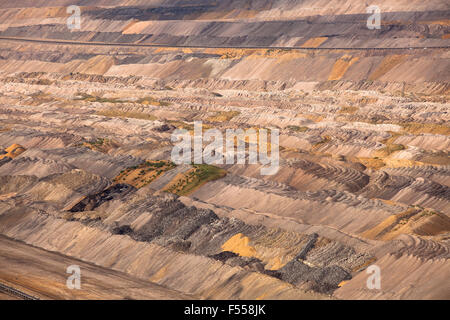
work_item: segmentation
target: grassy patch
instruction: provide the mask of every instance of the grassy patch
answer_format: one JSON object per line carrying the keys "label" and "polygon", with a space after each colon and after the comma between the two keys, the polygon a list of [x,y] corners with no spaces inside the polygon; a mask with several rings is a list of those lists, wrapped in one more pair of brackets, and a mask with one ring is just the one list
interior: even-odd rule
{"label": "grassy patch", "polygon": [[[169,120],[168,123],[178,128],[179,129],[183,129],[190,132],[192,135],[194,131],[194,125],[191,123],[187,123],[183,121],[173,120]],[[209,129],[210,129],[214,127],[208,124],[204,123],[202,125],[202,130],[203,132]]]}
{"label": "grassy patch", "polygon": [[286,129],[288,129],[295,132],[305,132],[310,128],[303,126],[290,125],[286,127],[288,128]]}
{"label": "grassy patch", "polygon": [[223,112],[218,112],[217,114],[213,116],[208,118],[208,121],[215,122],[225,122],[230,120],[236,116],[237,116],[241,113],[237,111],[221,111]]}
{"label": "grassy patch", "polygon": [[358,107],[348,106],[343,106],[339,111],[340,114],[355,114],[359,109]]}
{"label": "grassy patch", "polygon": [[115,148],[119,146],[116,143],[111,140],[107,138],[98,138],[95,140],[82,143],[82,146],[86,147],[94,151],[102,152],[103,153],[107,153],[111,148]]}
{"label": "grassy patch", "polygon": [[450,135],[450,126],[446,125],[434,124],[426,123],[428,124],[409,122],[411,123],[399,123],[403,128],[403,129],[406,133],[415,134],[427,133],[431,134]]}
{"label": "grassy patch", "polygon": [[319,149],[322,146],[327,143],[331,141],[331,137],[327,135],[322,137],[321,136],[322,140],[313,145],[312,149],[313,148],[315,150]]}
{"label": "grassy patch", "polygon": [[386,166],[386,163],[381,159],[377,157],[371,158],[367,158],[359,157],[361,158],[357,158],[356,161],[361,163],[362,164],[367,168],[372,168],[370,169],[378,170]]}
{"label": "grassy patch", "polygon": [[139,165],[135,166],[122,170],[118,176],[113,180],[117,183],[126,183],[131,185],[137,188],[141,188],[147,185],[153,181],[163,173],[176,167],[176,165],[170,161],[163,160],[159,161],[146,161]]}
{"label": "grassy patch", "polygon": [[49,93],[45,92],[43,92],[39,90],[39,91],[36,92],[29,95],[32,98],[31,101],[24,101],[24,104],[29,105],[36,106],[44,103],[48,103],[54,101],[54,99]]}
{"label": "grassy patch", "polygon": [[137,103],[145,105],[163,106],[169,106],[170,104],[170,103],[162,101],[160,101],[152,97],[148,96],[149,97],[140,98],[137,102]]}
{"label": "grassy patch", "polygon": [[98,139],[92,142],[90,142],[90,144],[95,145],[104,145],[106,141],[107,143],[108,139],[102,138],[96,138]]}
{"label": "grassy patch", "polygon": [[[88,94],[86,93],[78,93],[77,96],[81,96],[73,100],[84,101],[92,102],[107,103],[124,103],[129,102],[122,99],[114,98],[105,98]],[[162,101],[160,101],[152,97],[148,96],[149,97],[144,97],[137,100],[136,103],[145,105],[164,106],[168,106],[171,104],[170,103]]]}
{"label": "grassy patch", "polygon": [[91,95],[86,93],[78,93],[77,96],[81,96],[79,98],[75,98],[74,100],[81,101],[95,102],[106,103],[123,103],[123,101],[119,99],[111,98],[104,98],[96,96]]}
{"label": "grassy patch", "polygon": [[191,193],[206,183],[215,180],[222,178],[226,175],[226,171],[222,169],[215,166],[203,164],[193,165],[193,168],[187,171],[176,176],[163,190],[180,195],[187,195]]}
{"label": "grassy patch", "polygon": [[105,110],[97,112],[96,114],[109,117],[126,118],[131,118],[145,120],[154,121],[158,119],[154,116],[150,114],[141,112],[133,111],[124,111],[120,109],[108,109],[110,110]]}
{"label": "grassy patch", "polygon": [[188,131],[192,131],[192,133],[194,129],[194,125],[189,123],[187,123],[183,121],[170,120],[167,122],[174,126],[178,128],[179,129],[183,129]]}
{"label": "grassy patch", "polygon": [[407,149],[404,145],[400,144],[395,144],[394,142],[400,135],[401,137],[401,133],[395,132],[389,132],[391,135],[391,137],[382,141],[381,142],[386,146],[376,151],[378,152],[374,153],[379,157],[385,157],[389,156],[395,152]]}
{"label": "grassy patch", "polygon": [[47,79],[38,79],[36,82],[37,85],[44,85],[48,86],[54,84],[54,81]]}
{"label": "grassy patch", "polygon": [[379,149],[374,153],[374,157],[371,158],[359,157],[354,160],[361,163],[366,167],[371,169],[378,170],[386,166],[393,161],[386,157],[388,157],[394,153],[398,151],[406,150],[405,146],[401,144],[395,144],[394,141],[402,134],[395,132],[390,132],[391,137],[382,141],[385,146],[383,148]]}
{"label": "grassy patch", "polygon": [[385,156],[388,156],[395,152],[403,150],[407,149],[406,148],[404,145],[400,144],[387,144],[386,146],[381,149],[380,148],[377,152],[377,154],[379,153]]}

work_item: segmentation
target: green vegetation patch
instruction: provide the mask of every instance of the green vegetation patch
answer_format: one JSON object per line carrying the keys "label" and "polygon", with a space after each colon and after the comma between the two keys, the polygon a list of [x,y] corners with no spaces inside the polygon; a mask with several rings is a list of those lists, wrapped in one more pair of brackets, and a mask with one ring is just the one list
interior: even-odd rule
{"label": "green vegetation patch", "polygon": [[78,93],[77,95],[82,97],[76,98],[73,100],[93,102],[108,103],[123,103],[124,101],[119,99],[111,98],[104,98],[96,96],[91,95],[86,93]]}
{"label": "green vegetation patch", "polygon": [[191,193],[206,183],[212,181],[222,178],[227,174],[225,170],[215,166],[204,164],[200,164],[194,165],[192,169],[176,177],[164,190],[181,196],[183,195],[187,195]]}
{"label": "green vegetation patch", "polygon": [[288,129],[295,132],[305,132],[310,128],[303,126],[290,125],[286,127],[288,128],[286,129]]}
{"label": "green vegetation patch", "polygon": [[170,104],[169,102],[161,101],[160,101],[150,96],[146,97],[144,97],[139,99],[137,102],[137,103],[146,105],[163,106],[169,106]]}
{"label": "green vegetation patch", "polygon": [[113,180],[117,183],[126,183],[131,185],[137,188],[141,188],[147,185],[153,181],[165,172],[170,170],[176,167],[176,166],[173,162],[164,160],[158,161],[146,161],[138,165],[127,168],[121,171],[120,174]]}
{"label": "green vegetation patch", "polygon": [[145,120],[153,121],[157,120],[157,117],[147,113],[135,111],[126,111],[119,109],[108,109],[110,110],[105,110],[99,111],[95,114],[109,117],[124,118],[131,118]]}

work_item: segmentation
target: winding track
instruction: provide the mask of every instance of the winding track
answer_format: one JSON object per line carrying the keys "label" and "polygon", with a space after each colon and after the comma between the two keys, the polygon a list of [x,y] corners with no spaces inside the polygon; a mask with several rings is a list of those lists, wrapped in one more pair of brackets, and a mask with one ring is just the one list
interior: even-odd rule
{"label": "winding track", "polygon": [[129,43],[88,42],[75,41],[56,39],[40,39],[30,38],[8,37],[0,37],[0,40],[6,40],[28,42],[58,44],[81,45],[104,46],[136,47],[161,48],[161,47],[168,48],[187,48],[210,49],[265,49],[288,50],[325,50],[329,51],[334,50],[353,50],[357,51],[382,50],[416,50],[439,49],[449,49],[450,46],[415,47],[359,47],[345,48],[335,47],[331,48],[323,47],[305,47],[293,46],[289,47],[277,46],[235,46],[231,47],[223,46],[210,46],[188,45],[149,44]]}
{"label": "winding track", "polygon": [[19,298],[23,300],[38,300],[40,299],[30,295],[6,285],[0,283],[0,292],[2,292],[8,295],[10,295]]}

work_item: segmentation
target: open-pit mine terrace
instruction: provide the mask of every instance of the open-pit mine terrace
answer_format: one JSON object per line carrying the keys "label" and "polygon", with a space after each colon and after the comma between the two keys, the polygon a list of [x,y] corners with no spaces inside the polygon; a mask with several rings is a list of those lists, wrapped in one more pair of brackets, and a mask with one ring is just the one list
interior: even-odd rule
{"label": "open-pit mine terrace", "polygon": [[[450,216],[449,9],[447,1],[377,1],[383,13],[381,30],[367,30],[365,6],[362,1],[288,1],[281,0],[227,1],[124,1],[104,0],[82,1],[49,1],[0,0],[0,285],[0,298],[84,299],[450,299]],[[205,128],[228,129],[280,129],[280,169],[275,175],[261,176],[259,165],[175,165],[171,160],[171,135],[178,127],[192,132],[194,121],[202,121]],[[66,7],[79,4],[82,12],[81,30],[68,30]],[[68,265],[80,265],[82,290],[69,290],[66,285]],[[381,268],[381,289],[368,289],[366,268],[372,264]]]}

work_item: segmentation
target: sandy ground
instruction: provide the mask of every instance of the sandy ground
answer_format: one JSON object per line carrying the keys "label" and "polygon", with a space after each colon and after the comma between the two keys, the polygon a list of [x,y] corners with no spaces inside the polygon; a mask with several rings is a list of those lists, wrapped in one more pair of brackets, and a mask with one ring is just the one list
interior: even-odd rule
{"label": "sandy ground", "polygon": [[[188,296],[147,281],[134,278],[128,275],[83,262],[60,254],[51,252],[0,236],[0,282],[23,292],[41,299],[186,299],[193,298]],[[71,265],[79,265],[81,272],[81,290],[68,289],[66,285],[67,278],[71,275],[66,273],[66,268]],[[0,300],[16,299],[5,294],[0,293]]]}

